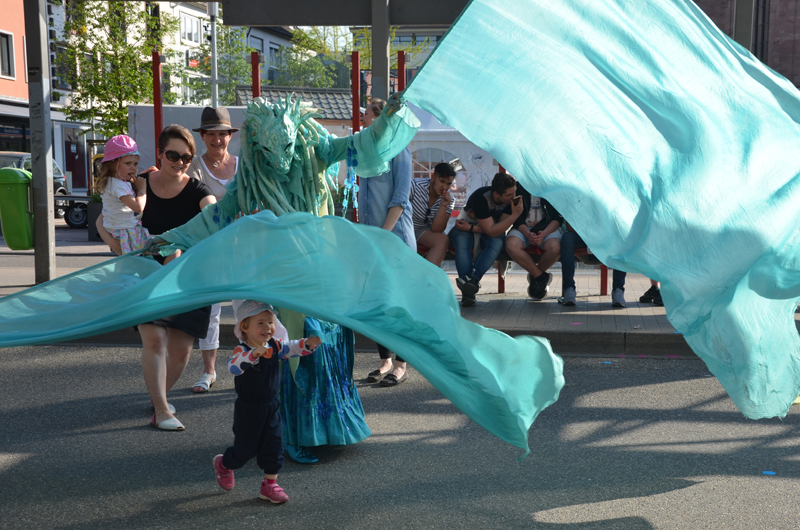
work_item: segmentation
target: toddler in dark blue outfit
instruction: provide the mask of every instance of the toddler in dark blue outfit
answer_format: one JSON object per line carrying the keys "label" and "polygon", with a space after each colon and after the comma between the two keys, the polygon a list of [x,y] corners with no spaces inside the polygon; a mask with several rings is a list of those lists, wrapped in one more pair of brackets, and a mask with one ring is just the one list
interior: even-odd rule
{"label": "toddler in dark blue outfit", "polygon": [[236,310],[236,333],[241,342],[228,362],[228,369],[236,376],[234,381],[237,397],[234,407],[234,445],[227,448],[225,452],[214,457],[213,461],[217,482],[224,490],[229,491],[234,487],[234,470],[242,467],[247,461],[255,456],[259,466],[265,473],[261,486],[260,497],[273,503],[282,503],[288,501],[288,496],[276,482],[278,472],[283,466],[282,424],[279,409],[278,393],[280,388],[281,374],[280,360],[311,354],[322,341],[318,336],[292,341],[281,341],[274,338],[277,319],[270,305],[248,300],[243,302]]}

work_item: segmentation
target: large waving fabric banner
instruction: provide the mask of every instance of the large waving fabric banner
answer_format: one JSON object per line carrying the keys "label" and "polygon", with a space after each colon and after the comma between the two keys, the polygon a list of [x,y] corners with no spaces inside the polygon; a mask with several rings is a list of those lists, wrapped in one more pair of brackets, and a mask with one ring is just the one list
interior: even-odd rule
{"label": "large waving fabric banner", "polygon": [[726,36],[690,0],[473,0],[405,91],[405,98],[430,112],[490,153],[534,194],[546,197],[565,217],[606,265],[660,280],[668,318],[717,377],[740,410],[750,418],[783,416],[800,392],[800,342],[792,315],[800,293],[800,101],[796,88]]}
{"label": "large waving fabric banner", "polygon": [[462,318],[447,274],[423,259],[389,231],[354,224],[337,217],[318,218],[306,213],[292,213],[277,217],[268,211],[245,217],[195,245],[179,258],[163,268],[150,258],[127,255],[7,297],[0,299],[0,346],[49,343],[78,338],[230,299],[256,299],[349,327],[399,353],[471,419],[496,436],[527,451],[527,432],[539,411],[555,401],[564,383],[561,358],[553,354],[547,341],[536,337],[512,338],[500,332],[479,326]]}

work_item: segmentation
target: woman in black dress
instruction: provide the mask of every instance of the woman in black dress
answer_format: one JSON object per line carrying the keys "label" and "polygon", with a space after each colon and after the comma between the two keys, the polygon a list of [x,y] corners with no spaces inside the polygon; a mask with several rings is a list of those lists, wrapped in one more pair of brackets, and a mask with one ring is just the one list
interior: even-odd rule
{"label": "woman in black dress", "polygon": [[[147,193],[148,200],[142,216],[142,223],[153,237],[182,225],[190,220],[206,206],[216,202],[213,192],[205,184],[185,174],[195,153],[195,142],[189,130],[179,125],[170,125],[163,130],[158,139],[158,157],[161,169],[148,174]],[[142,366],[145,383],[155,411],[150,424],[162,430],[183,430],[184,426],[174,417],[175,409],[167,403],[166,393],[181,376],[188,362],[195,338],[205,337],[208,329],[210,310],[210,306],[184,313],[162,318],[138,326],[143,343]],[[162,260],[164,265],[180,256],[180,250]]]}

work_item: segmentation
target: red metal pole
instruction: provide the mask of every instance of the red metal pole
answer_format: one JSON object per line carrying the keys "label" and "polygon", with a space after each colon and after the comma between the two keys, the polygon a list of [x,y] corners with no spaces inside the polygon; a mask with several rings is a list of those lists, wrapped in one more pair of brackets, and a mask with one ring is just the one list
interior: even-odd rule
{"label": "red metal pole", "polygon": [[398,51],[398,67],[397,71],[398,87],[398,91],[403,91],[406,87],[406,55],[405,51],[400,50],[402,51]]}
{"label": "red metal pole", "polygon": [[154,126],[156,146],[156,167],[160,168],[160,164],[158,156],[158,138],[163,128],[162,84],[162,74],[161,61],[159,53],[155,51],[152,54],[153,93]]}
{"label": "red metal pole", "polygon": [[252,97],[256,98],[261,96],[261,83],[260,60],[260,56],[259,52],[255,51],[251,53],[252,75]]}
{"label": "red metal pole", "polygon": [[[352,72],[351,76],[352,98],[352,132],[354,134],[360,130],[360,53],[355,50],[352,54]],[[358,212],[357,208],[353,208],[353,222],[358,223]],[[356,185],[359,186],[359,180],[356,176]]]}

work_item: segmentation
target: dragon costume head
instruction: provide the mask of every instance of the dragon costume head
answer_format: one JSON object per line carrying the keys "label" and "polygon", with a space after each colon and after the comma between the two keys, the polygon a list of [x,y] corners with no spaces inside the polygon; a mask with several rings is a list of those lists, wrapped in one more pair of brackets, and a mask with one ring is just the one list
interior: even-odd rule
{"label": "dragon costume head", "polygon": [[291,94],[272,103],[263,98],[256,98],[248,106],[242,126],[242,139],[240,165],[236,175],[238,203],[242,212],[264,209],[270,209],[277,215],[300,211],[325,215],[334,211],[332,192],[337,186],[334,178],[338,170],[338,164],[329,164],[320,157],[319,148],[329,154],[331,135],[313,119],[320,115],[319,110]]}
{"label": "dragon costume head", "polygon": [[247,115],[250,124],[247,141],[251,143],[254,149],[261,149],[269,165],[273,167],[279,174],[284,175],[288,173],[294,160],[299,160],[300,156],[295,150],[298,133],[304,123],[318,115],[318,110],[302,104],[300,99],[292,100],[292,95],[288,95],[284,100],[279,100],[272,104],[263,98],[257,98],[248,106]]}

